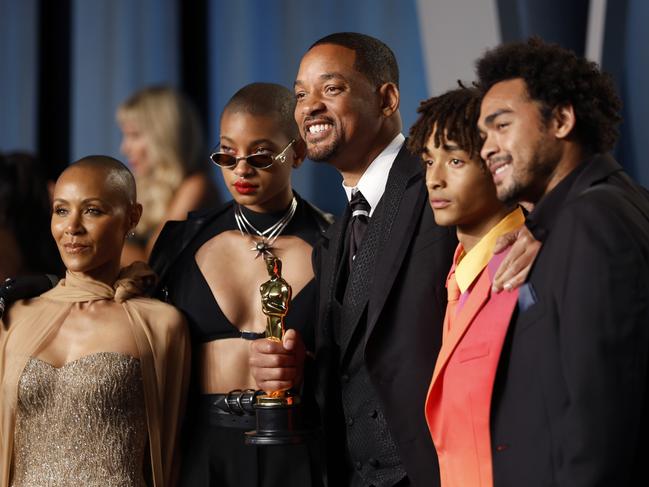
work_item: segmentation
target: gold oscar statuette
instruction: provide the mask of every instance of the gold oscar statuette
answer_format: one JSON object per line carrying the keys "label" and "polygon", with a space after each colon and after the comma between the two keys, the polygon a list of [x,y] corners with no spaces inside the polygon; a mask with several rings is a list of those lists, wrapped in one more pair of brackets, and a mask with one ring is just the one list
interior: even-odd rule
{"label": "gold oscar statuette", "polygon": [[[263,445],[294,444],[303,442],[310,433],[302,428],[299,396],[285,390],[278,390],[257,396],[255,405],[257,429],[246,433],[245,443],[249,445]],[[270,279],[260,285],[262,310],[267,320],[265,335],[266,339],[281,342],[283,337],[285,328],[284,321],[289,309],[292,293],[291,286],[281,277],[282,261],[271,253],[264,255],[265,262]]]}
{"label": "gold oscar statuette", "polygon": [[[267,320],[265,335],[267,339],[274,341],[281,342],[283,337],[285,328],[284,321],[288,311],[292,295],[292,288],[281,276],[282,263],[280,259],[271,254],[264,256],[267,269],[270,279],[260,285],[260,289],[262,308]],[[258,400],[259,404],[266,404],[280,402],[283,404],[292,404],[292,399],[282,390],[277,391],[273,391],[264,396],[259,396]]]}
{"label": "gold oscar statuette", "polygon": [[266,333],[265,331],[266,338],[281,342],[284,332],[284,320],[289,308],[292,292],[291,286],[282,278],[281,273],[282,264],[280,259],[271,255],[266,255],[264,258],[270,279],[260,285],[260,289],[262,305],[262,310],[267,318]]}

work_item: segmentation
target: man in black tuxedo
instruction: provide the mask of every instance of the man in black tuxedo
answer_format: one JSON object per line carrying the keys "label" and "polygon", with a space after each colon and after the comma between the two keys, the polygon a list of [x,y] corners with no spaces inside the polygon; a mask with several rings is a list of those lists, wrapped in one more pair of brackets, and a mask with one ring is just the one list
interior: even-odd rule
{"label": "man in black tuxedo", "polygon": [[609,154],[618,135],[620,101],[609,77],[601,73],[595,65],[560,47],[532,39],[527,42],[504,45],[486,53],[477,65],[480,86],[484,90],[479,126],[484,135],[482,155],[491,170],[501,201],[530,201],[537,205],[527,218],[527,226],[543,245],[526,283],[520,290],[517,312],[513,316],[501,358],[492,403],[492,438],[495,487],[567,486],[649,486],[649,442],[649,200],[646,190],[633,183]]}
{"label": "man in black tuxedo", "polygon": [[[439,486],[436,454],[424,420],[423,405],[441,340],[441,326],[446,305],[445,281],[456,243],[453,230],[436,226],[428,203],[421,162],[406,151],[399,110],[398,67],[393,53],[383,42],[363,34],[339,33],[318,40],[303,56],[295,84],[297,104],[295,114],[311,160],[328,162],[340,171],[350,204],[342,218],[330,228],[320,246],[314,252],[314,265],[319,287],[319,322],[316,326],[316,369],[319,405],[322,413],[328,464],[328,482],[331,487],[356,486]],[[292,357],[275,355],[277,345],[260,340],[253,345],[252,370],[260,386],[268,390],[295,385],[290,374],[277,375],[270,366],[299,367]],[[296,348],[292,332],[289,341],[287,348]]]}

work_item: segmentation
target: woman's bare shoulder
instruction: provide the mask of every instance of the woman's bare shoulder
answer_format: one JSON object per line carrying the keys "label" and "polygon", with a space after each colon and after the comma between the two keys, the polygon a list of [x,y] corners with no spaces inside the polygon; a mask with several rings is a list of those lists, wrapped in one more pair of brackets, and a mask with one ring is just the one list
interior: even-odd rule
{"label": "woman's bare shoulder", "polygon": [[207,202],[214,201],[218,201],[218,191],[214,182],[207,173],[199,172],[188,176],[183,181],[176,191],[169,207],[169,215],[168,219],[185,219],[188,212],[193,211],[206,205]]}

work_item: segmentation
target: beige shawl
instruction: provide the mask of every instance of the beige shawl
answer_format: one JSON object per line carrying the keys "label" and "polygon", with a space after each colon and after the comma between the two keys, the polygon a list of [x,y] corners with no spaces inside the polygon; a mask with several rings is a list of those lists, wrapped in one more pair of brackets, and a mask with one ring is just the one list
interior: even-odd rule
{"label": "beige shawl", "polygon": [[179,427],[189,373],[189,337],[183,317],[175,308],[156,300],[141,297],[143,287],[154,278],[153,272],[141,262],[123,270],[113,287],[70,272],[55,288],[34,299],[14,303],[0,326],[0,487],[8,487],[10,480],[18,382],[29,358],[35,355],[53,337],[75,303],[111,299],[122,304],[128,317],[139,354],[142,372],[148,430],[153,487],[170,487],[176,478]]}

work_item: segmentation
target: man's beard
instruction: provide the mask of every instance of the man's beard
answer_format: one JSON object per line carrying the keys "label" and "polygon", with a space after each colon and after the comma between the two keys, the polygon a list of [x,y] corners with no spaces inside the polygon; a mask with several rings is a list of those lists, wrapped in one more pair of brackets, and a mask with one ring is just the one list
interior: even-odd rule
{"label": "man's beard", "polygon": [[498,199],[506,205],[512,205],[524,201],[537,204],[546,191],[548,181],[556,168],[560,158],[559,154],[548,149],[541,149],[547,146],[545,139],[542,137],[537,143],[533,151],[533,155],[529,162],[523,170],[516,171],[512,163],[512,181],[510,187],[502,192],[498,192]]}
{"label": "man's beard", "polygon": [[317,143],[310,146],[307,141],[307,158],[312,161],[317,162],[327,162],[334,158],[339,153],[340,141],[338,137],[331,141],[331,142],[324,144]]}
{"label": "man's beard", "polygon": [[506,205],[509,206],[517,204],[522,199],[522,195],[525,191],[525,187],[520,183],[518,181],[514,180],[510,186],[510,187],[506,189],[504,193],[498,192],[497,196],[500,201]]}
{"label": "man's beard", "polygon": [[511,205],[519,203],[521,201],[527,201],[536,204],[543,194],[548,180],[557,165],[550,160],[542,161],[540,154],[536,154],[532,161],[525,170],[523,177],[516,177],[516,174],[512,174],[512,184],[503,192],[498,194],[498,199],[506,205]]}

